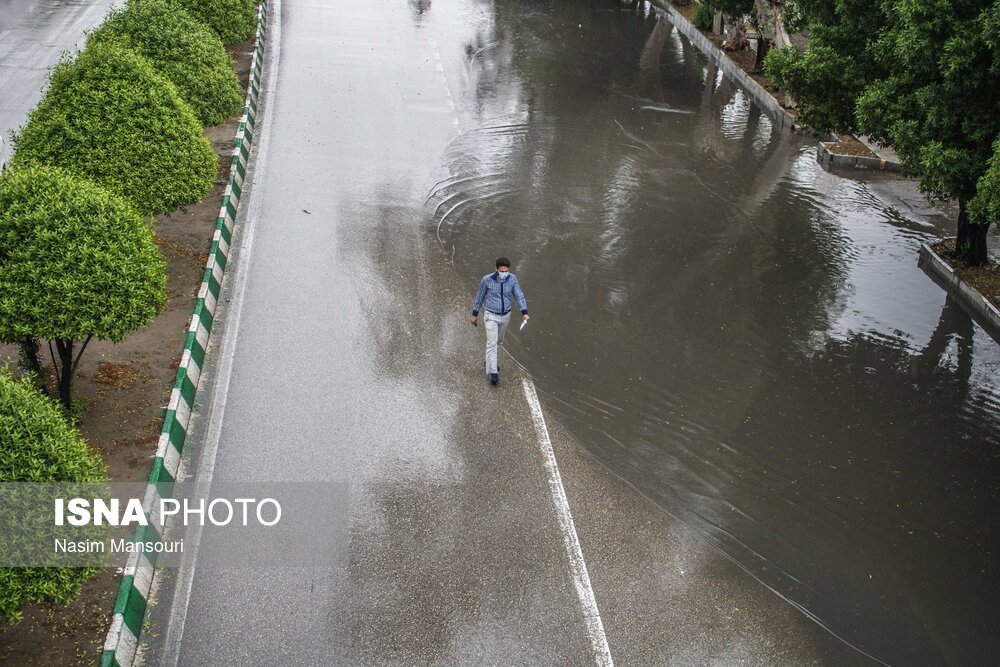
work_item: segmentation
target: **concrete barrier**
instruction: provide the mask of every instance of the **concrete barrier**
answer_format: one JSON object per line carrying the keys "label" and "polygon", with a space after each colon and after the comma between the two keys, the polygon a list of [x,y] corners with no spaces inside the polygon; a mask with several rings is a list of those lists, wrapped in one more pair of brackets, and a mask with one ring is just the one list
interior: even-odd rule
{"label": "concrete barrier", "polygon": [[928,244],[924,243],[920,246],[918,265],[953,296],[970,314],[977,323],[1000,344],[1000,311],[975,288],[961,279],[951,266],[938,255],[934,251]]}
{"label": "concrete barrier", "polygon": [[681,14],[666,0],[653,0],[654,5],[665,13],[675,28],[719,67],[723,74],[745,90],[759,107],[781,128],[791,130],[800,129],[795,123],[795,118],[762,86],[742,69],[685,17]]}
{"label": "concrete barrier", "polygon": [[[156,509],[162,496],[169,496],[178,470],[200,376],[208,348],[209,338],[216,309],[253,141],[262,71],[265,38],[267,33],[267,0],[262,0],[258,10],[258,28],[243,112],[236,134],[227,187],[223,196],[207,261],[164,420],[156,454],[147,483],[143,506],[149,525],[138,529],[131,539],[138,541],[158,541],[163,532],[164,524]],[[112,620],[100,660],[101,667],[127,667],[132,664],[139,644],[156,562],[155,554],[130,554],[123,573],[114,607]]]}
{"label": "concrete barrier", "polygon": [[834,153],[826,143],[820,141],[817,152],[817,161],[825,168],[862,168],[893,172],[901,172],[901,165],[896,162],[883,159],[879,157],[847,155]]}

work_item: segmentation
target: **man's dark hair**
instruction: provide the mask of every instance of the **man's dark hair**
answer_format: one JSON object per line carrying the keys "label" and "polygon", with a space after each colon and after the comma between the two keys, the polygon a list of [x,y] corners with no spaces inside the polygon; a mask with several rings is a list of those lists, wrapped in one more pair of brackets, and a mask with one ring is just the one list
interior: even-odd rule
{"label": "man's dark hair", "polygon": [[507,267],[509,270],[511,263],[509,259],[505,257],[499,257],[496,261],[496,267],[498,268],[502,266]]}

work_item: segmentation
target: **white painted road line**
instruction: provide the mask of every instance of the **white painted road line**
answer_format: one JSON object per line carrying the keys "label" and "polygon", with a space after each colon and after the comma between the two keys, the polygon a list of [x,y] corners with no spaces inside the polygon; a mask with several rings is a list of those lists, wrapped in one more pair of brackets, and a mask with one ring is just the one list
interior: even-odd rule
{"label": "white painted road line", "polygon": [[581,548],[542,411],[533,382],[529,378],[522,379],[524,394],[532,413],[532,418],[537,432],[549,483],[550,491],[566,549],[575,587],[582,609],[596,664],[605,667],[613,667],[613,661]]}

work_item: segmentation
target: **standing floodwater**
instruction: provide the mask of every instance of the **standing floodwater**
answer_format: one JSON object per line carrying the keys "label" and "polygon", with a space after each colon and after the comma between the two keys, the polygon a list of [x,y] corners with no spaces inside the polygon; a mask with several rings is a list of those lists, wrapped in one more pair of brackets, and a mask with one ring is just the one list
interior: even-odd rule
{"label": "standing floodwater", "polygon": [[511,353],[533,373],[546,402],[599,459],[668,511],[697,527],[717,548],[857,652],[894,665],[991,663],[1000,652],[998,625],[1000,578],[993,563],[1000,478],[1000,348],[916,266],[919,241],[951,230],[951,220],[923,206],[912,184],[885,177],[851,179],[825,173],[816,163],[812,141],[782,133],[667,22],[610,2],[497,2],[491,23],[468,48],[469,92],[457,102],[465,126],[444,157],[451,177],[437,185],[428,203],[431,227],[462,276],[473,286],[484,262],[506,253],[532,298],[533,325],[509,342]]}

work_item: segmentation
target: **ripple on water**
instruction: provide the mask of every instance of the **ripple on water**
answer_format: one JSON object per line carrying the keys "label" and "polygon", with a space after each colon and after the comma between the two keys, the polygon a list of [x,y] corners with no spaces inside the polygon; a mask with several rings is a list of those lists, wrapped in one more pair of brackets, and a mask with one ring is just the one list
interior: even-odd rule
{"label": "ripple on water", "polygon": [[[916,249],[932,230],[904,182],[845,178],[818,167],[814,142],[784,135],[689,45],[631,59],[593,53],[560,36],[558,25],[531,24],[531,43],[544,42],[545,58],[510,64],[508,81],[517,91],[476,100],[482,125],[455,138],[443,157],[450,174],[428,197],[427,218],[460,275],[472,285],[498,253],[511,255],[536,317],[528,335],[512,334],[508,347],[533,375],[547,405],[601,461],[667,510],[699,530],[719,551],[839,638],[897,664],[988,654],[997,645],[983,633],[975,643],[957,641],[956,627],[979,627],[997,611],[987,590],[1000,584],[988,563],[1000,465],[996,456],[1000,419],[1000,351],[916,266]],[[631,42],[614,42],[634,32],[603,32],[602,53],[633,53]],[[553,66],[560,57],[575,60],[571,71]],[[657,63],[654,78],[635,61]]]}

